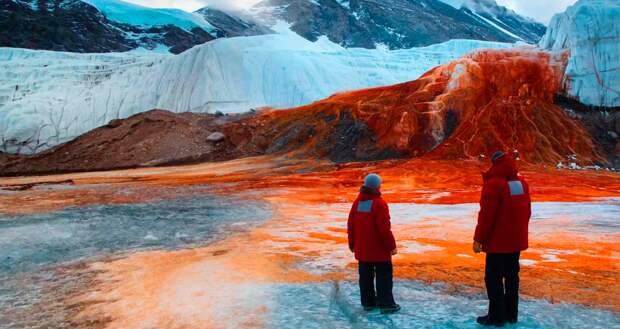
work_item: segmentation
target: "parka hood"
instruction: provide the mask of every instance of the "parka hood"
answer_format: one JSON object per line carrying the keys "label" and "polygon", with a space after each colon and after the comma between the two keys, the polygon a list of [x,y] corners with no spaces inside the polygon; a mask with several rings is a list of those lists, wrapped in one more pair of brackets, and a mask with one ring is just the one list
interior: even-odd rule
{"label": "parka hood", "polygon": [[492,178],[498,177],[501,178],[506,178],[512,180],[518,179],[518,170],[516,162],[511,155],[506,154],[497,160],[488,171],[483,173],[482,175],[485,182]]}

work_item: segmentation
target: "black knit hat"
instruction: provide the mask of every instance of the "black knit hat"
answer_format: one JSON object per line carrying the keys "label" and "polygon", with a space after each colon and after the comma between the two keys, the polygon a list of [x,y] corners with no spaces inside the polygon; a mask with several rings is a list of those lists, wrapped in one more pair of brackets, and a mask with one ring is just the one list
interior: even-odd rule
{"label": "black knit hat", "polygon": [[492,155],[491,159],[493,163],[494,163],[505,155],[506,154],[502,151],[497,151]]}

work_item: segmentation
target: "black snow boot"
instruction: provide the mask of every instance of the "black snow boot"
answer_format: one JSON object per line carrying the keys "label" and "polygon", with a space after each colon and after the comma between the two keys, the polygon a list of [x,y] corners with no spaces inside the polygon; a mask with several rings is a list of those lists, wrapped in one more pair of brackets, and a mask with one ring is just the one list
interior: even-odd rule
{"label": "black snow boot", "polygon": [[380,307],[380,313],[383,314],[390,314],[398,312],[401,308],[400,305],[396,304],[393,304],[395,305],[384,307]]}
{"label": "black snow boot", "polygon": [[504,327],[505,323],[504,321],[498,321],[492,318],[488,315],[484,315],[486,316],[481,316],[477,318],[477,323],[478,323],[484,326],[491,326],[500,327]]}
{"label": "black snow boot", "polygon": [[364,311],[372,311],[378,308],[376,307],[378,306],[371,305],[373,306],[363,306]]}

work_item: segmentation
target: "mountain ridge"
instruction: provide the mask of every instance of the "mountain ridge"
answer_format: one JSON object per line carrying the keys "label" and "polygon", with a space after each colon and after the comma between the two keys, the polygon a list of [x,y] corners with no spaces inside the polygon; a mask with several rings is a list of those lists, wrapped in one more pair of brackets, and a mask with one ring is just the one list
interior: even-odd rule
{"label": "mountain ridge", "polygon": [[[484,7],[464,6],[458,9],[439,0],[392,0],[388,1],[366,0],[264,0],[248,10],[231,11],[205,7],[191,13],[175,9],[161,9],[144,7],[119,0],[0,0],[0,46],[21,48],[88,53],[121,52],[138,49],[178,54],[192,47],[218,38],[259,35],[273,33],[273,27],[280,21],[287,21],[291,26],[291,30],[313,42],[323,36],[344,47],[374,48],[384,45],[391,49],[402,49],[429,45],[455,39],[467,39],[506,42],[524,41],[535,44],[544,33],[545,27],[497,5],[493,0]],[[473,3],[484,0],[469,0]]]}
{"label": "mountain ridge", "polygon": [[247,11],[264,25],[271,26],[280,20],[288,22],[292,30],[311,41],[315,41],[321,36],[326,35],[331,41],[346,47],[374,48],[378,45],[385,45],[392,49],[398,49],[422,46],[443,42],[452,39],[472,39],[503,42],[525,41],[531,43],[536,43],[546,31],[544,25],[523,17],[503,7],[497,5],[494,0],[486,0],[485,6],[474,7],[480,0],[472,0],[458,9],[440,0],[392,0],[388,2],[373,0],[262,0]]}

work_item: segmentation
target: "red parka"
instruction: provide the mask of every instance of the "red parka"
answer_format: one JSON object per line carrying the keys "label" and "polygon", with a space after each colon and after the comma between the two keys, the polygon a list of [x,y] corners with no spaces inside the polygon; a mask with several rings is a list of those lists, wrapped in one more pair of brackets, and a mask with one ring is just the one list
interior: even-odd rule
{"label": "red parka", "polygon": [[391,261],[391,251],[397,248],[394,237],[391,231],[390,215],[387,203],[381,197],[381,192],[363,188],[353,204],[349,214],[347,227],[349,248],[354,250],[356,260],[364,262],[384,262]]}
{"label": "red parka", "polygon": [[522,251],[528,249],[528,228],[531,215],[531,202],[528,184],[523,177],[519,175],[515,160],[509,155],[505,155],[496,161],[490,170],[483,174],[484,185],[482,190],[478,220],[475,232],[474,240],[482,244],[482,251],[489,253],[510,253]]}

